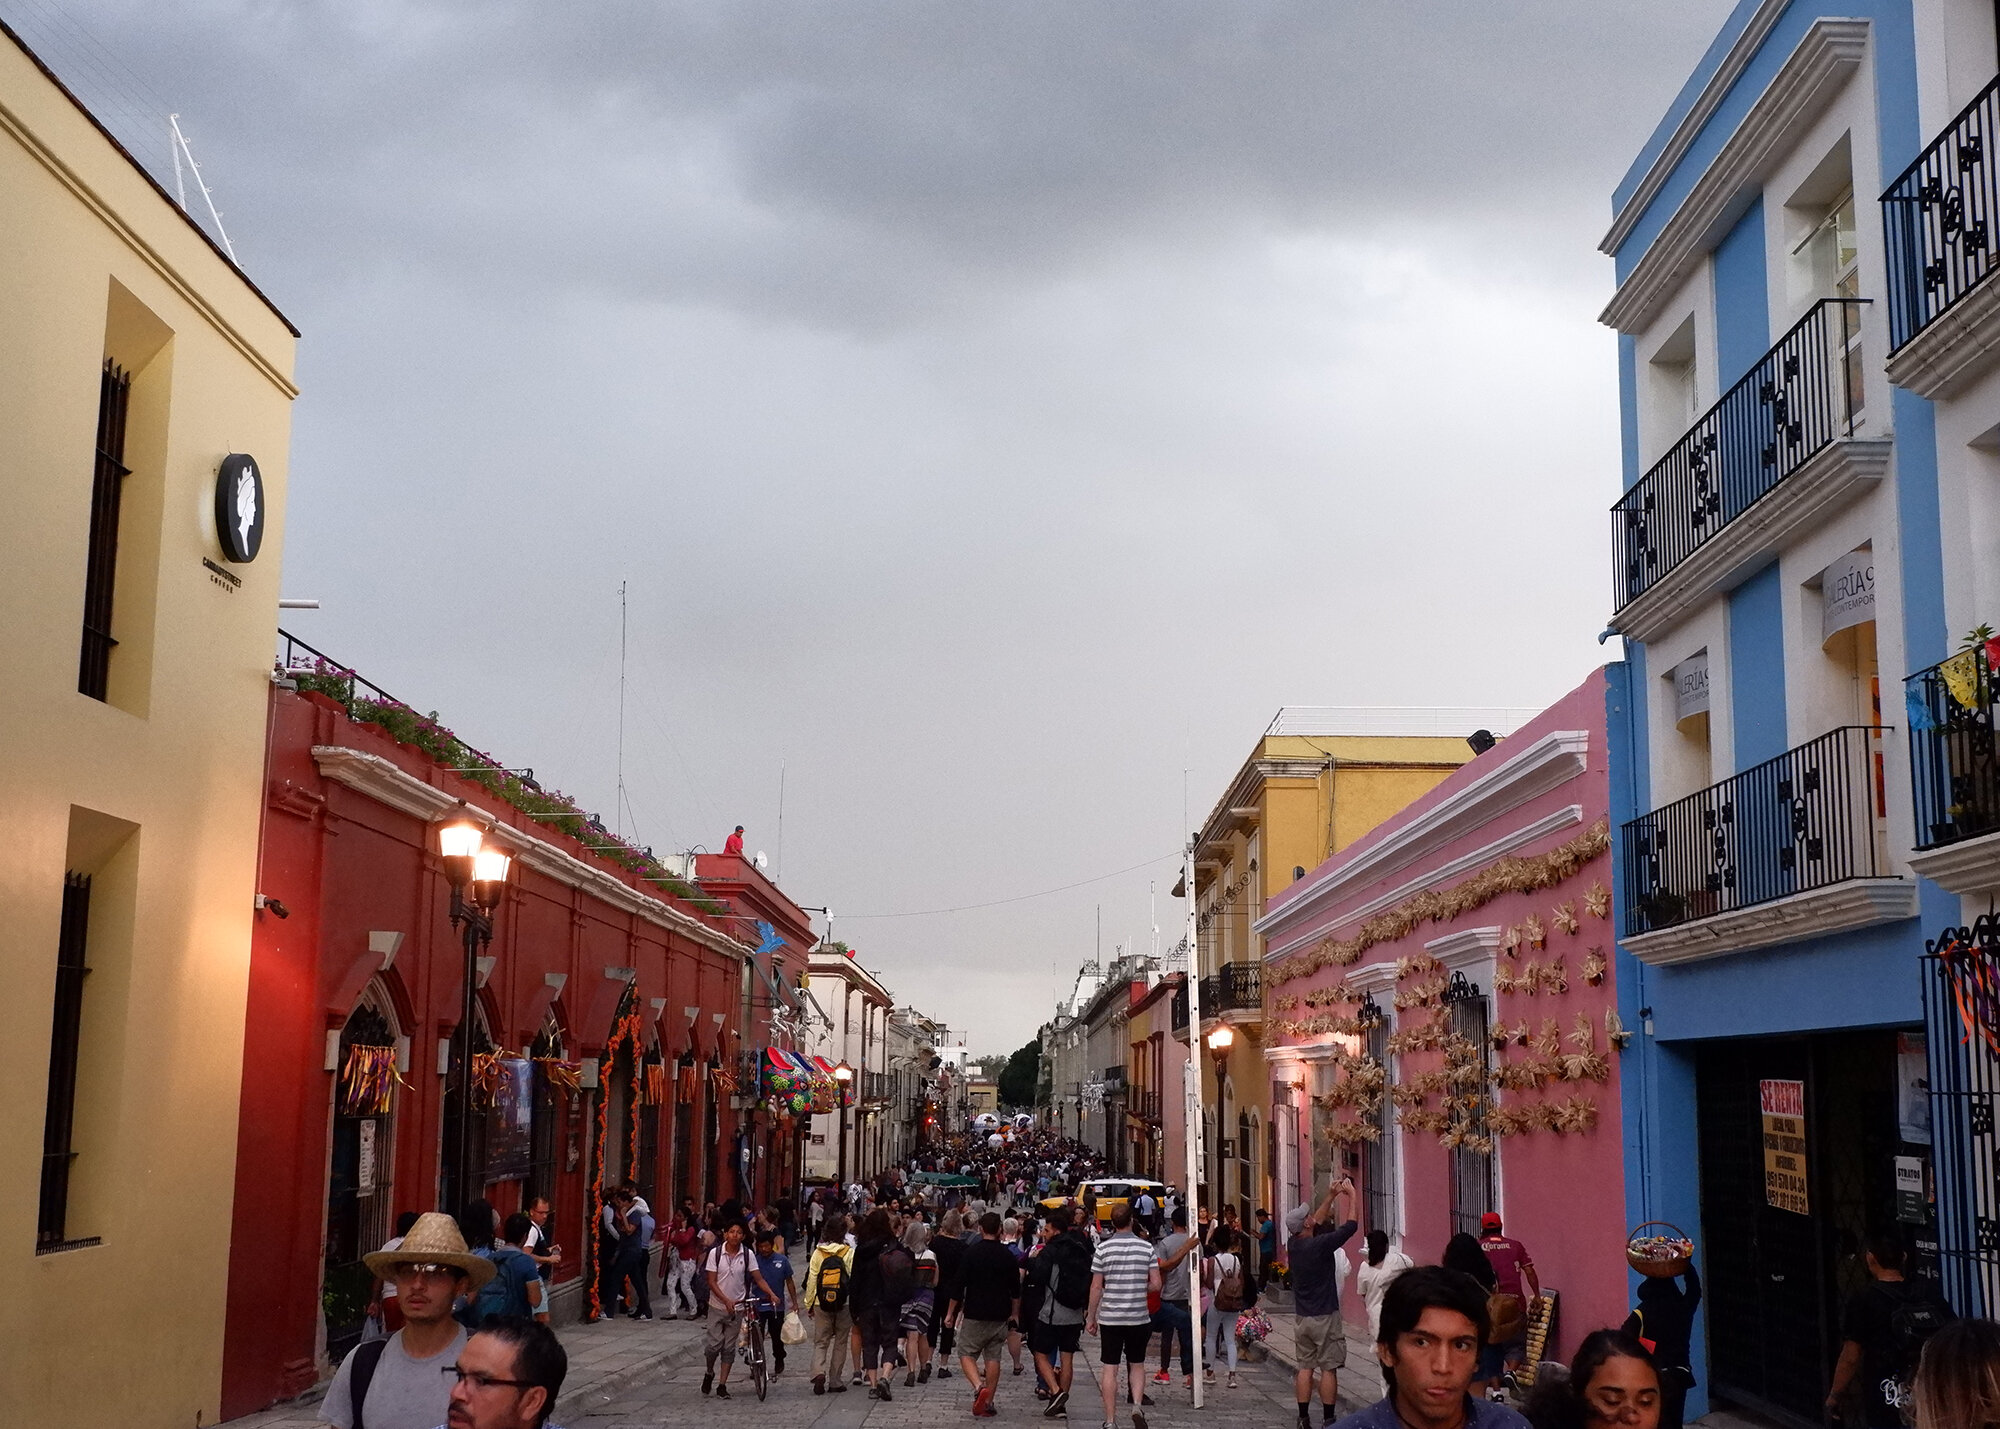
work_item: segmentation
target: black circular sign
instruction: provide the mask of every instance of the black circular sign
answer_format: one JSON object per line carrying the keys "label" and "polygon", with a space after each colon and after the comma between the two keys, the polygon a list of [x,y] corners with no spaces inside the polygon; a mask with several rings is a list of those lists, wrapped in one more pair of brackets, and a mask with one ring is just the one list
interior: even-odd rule
{"label": "black circular sign", "polygon": [[247,563],[254,560],[261,547],[265,521],[265,496],[261,473],[254,458],[246,454],[231,454],[224,458],[219,468],[215,490],[215,517],[218,536],[226,559],[233,563]]}

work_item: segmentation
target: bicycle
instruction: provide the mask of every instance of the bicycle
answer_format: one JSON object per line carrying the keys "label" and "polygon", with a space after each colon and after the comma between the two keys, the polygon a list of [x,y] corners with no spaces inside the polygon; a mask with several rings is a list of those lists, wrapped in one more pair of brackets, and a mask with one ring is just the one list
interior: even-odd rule
{"label": "bicycle", "polygon": [[761,1401],[766,1398],[768,1383],[763,1326],[754,1300],[747,1297],[735,1308],[741,1322],[739,1333],[740,1356],[748,1368],[757,1398]]}

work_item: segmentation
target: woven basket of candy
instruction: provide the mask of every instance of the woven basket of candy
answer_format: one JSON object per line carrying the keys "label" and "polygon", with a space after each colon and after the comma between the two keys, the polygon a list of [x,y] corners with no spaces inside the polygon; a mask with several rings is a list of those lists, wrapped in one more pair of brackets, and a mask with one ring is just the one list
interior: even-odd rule
{"label": "woven basket of candy", "polygon": [[1680,1276],[1688,1270],[1694,1251],[1693,1241],[1675,1225],[1662,1221],[1650,1221],[1637,1226],[1628,1237],[1626,1252],[1628,1260],[1633,1269],[1648,1277],[1667,1278]]}

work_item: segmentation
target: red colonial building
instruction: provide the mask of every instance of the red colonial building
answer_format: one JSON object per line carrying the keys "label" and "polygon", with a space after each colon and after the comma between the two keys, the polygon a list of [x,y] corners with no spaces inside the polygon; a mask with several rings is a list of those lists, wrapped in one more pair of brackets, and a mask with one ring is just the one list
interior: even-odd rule
{"label": "red colonial building", "polygon": [[505,1214],[544,1194],[553,1205],[549,1231],[564,1251],[551,1303],[557,1320],[577,1318],[593,1301],[594,1224],[602,1189],[631,1178],[662,1215],[683,1199],[768,1198],[797,1184],[798,1127],[757,1102],[763,1049],[795,1047],[801,1006],[795,982],[814,939],[807,916],[744,858],[707,855],[670,867],[610,836],[566,799],[466,747],[437,725],[289,639],[272,689],[257,920],[250,967],[223,1390],[225,1418],[301,1393],[327,1374],[359,1336],[370,1280],[359,1258],[391,1236],[399,1212],[447,1207],[467,1194],[454,1185],[464,957],[436,839],[441,821],[469,814],[514,855],[509,885],[476,968],[471,1189]]}

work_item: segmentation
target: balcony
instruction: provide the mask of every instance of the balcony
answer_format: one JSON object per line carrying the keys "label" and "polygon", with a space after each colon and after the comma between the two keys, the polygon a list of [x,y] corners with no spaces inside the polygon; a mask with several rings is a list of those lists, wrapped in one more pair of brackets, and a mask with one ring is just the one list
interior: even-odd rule
{"label": "balcony", "polygon": [[1162,1119],[1161,1098],[1159,1091],[1142,1087],[1129,1090],[1127,1094],[1127,1110],[1134,1117],[1144,1122],[1158,1124]]}
{"label": "balcony", "polygon": [[1930,400],[1953,397],[1986,371],[2000,354],[2000,286],[1988,281],[2000,256],[1996,203],[2000,205],[2000,79],[1994,81],[1964,109],[1882,195],[1889,272],[1890,380]]}
{"label": "balcony", "polygon": [[1190,1020],[1188,989],[1184,981],[1174,992],[1171,997],[1170,1028],[1172,1033],[1178,1038],[1187,1032]]}
{"label": "balcony", "polygon": [[1971,650],[1908,678],[1908,708],[1925,711],[1926,720],[1911,719],[1910,741],[1915,820],[1914,869],[1954,892],[1965,894],[2000,891],[2000,759],[1996,759],[1994,707],[2000,684],[1983,650]]}
{"label": "balcony", "polygon": [[1234,1025],[1261,1023],[1263,1012],[1261,967],[1256,964],[1225,964],[1217,973],[1200,979],[1200,1003],[1204,1019],[1217,1017]]}
{"label": "balcony", "polygon": [[1819,523],[1876,485],[1887,466],[1889,442],[1856,440],[1862,399],[1862,363],[1858,341],[1861,300],[1831,299],[1818,303],[1656,463],[1613,508],[1616,629],[1639,640],[1652,639],[1673,626],[1703,600],[1751,571],[1790,537]]}
{"label": "balcony", "polygon": [[1645,963],[1664,965],[1808,938],[1915,915],[1914,882],[1888,873],[1881,785],[1881,728],[1843,727],[1623,826],[1624,934],[1628,951]]}

